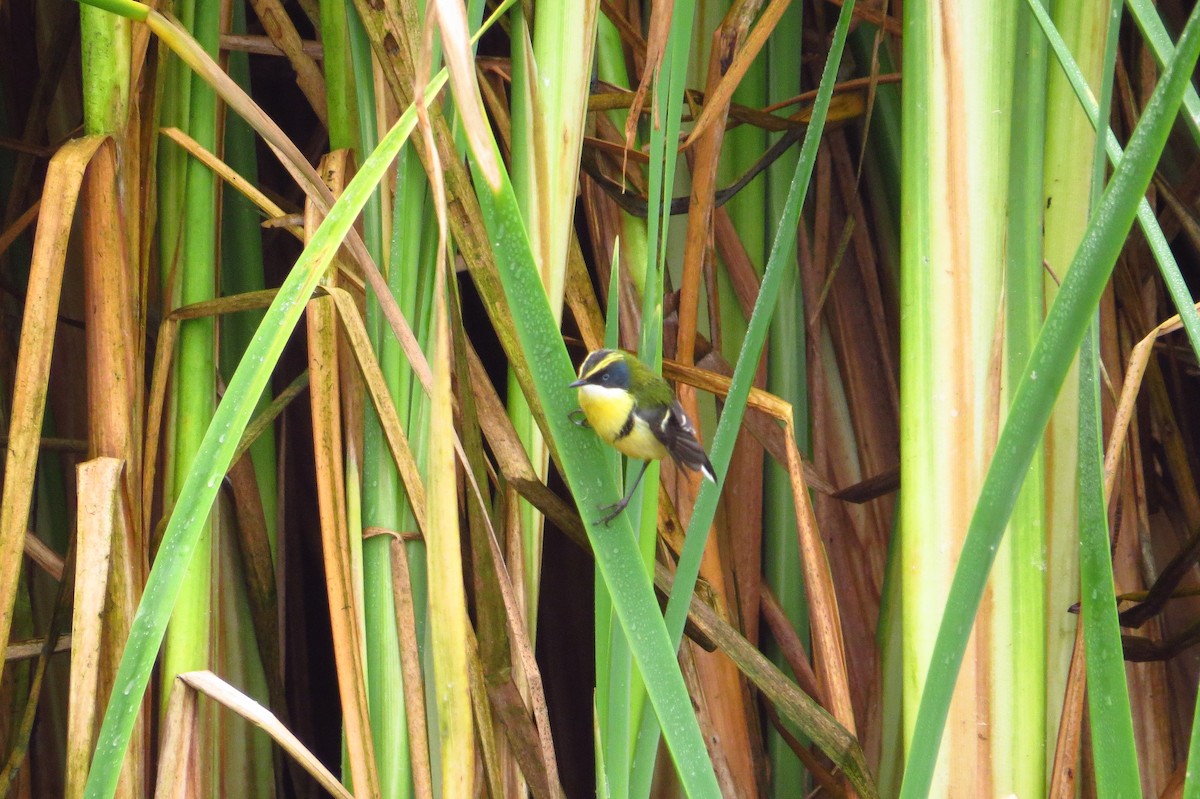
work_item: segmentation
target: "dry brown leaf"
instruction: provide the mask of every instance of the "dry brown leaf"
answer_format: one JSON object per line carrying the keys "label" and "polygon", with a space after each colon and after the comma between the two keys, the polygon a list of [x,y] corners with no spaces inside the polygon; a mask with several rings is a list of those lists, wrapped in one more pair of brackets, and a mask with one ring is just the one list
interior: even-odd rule
{"label": "dry brown leaf", "polygon": [[1076,632],[1060,717],[1048,792],[1049,799],[1073,799],[1078,795],[1077,784],[1079,758],[1082,746],[1083,724],[1086,699],[1086,659],[1082,624],[1077,624]]}
{"label": "dry brown leaf", "polygon": [[305,51],[304,44],[282,3],[277,0],[251,0],[251,4],[266,33],[285,55],[296,73],[296,82],[323,127],[329,128],[328,111],[324,75],[311,56]]}
{"label": "dry brown leaf", "polygon": [[64,562],[61,556],[45,543],[30,530],[25,536],[24,553],[34,563],[58,582],[62,582],[64,570]]}
{"label": "dry brown leaf", "polygon": [[0,508],[0,642],[8,640],[32,496],[39,442],[45,410],[47,386],[56,328],[63,272],[70,231],[84,173],[97,150],[108,140],[97,136],[70,141],[50,161],[42,194],[57,200],[41,211],[34,241],[10,413],[10,437],[4,471],[2,501]]}
{"label": "dry brown leaf", "polygon": [[425,533],[428,525],[424,484],[384,378],[360,315],[350,296],[342,289],[330,288],[329,292],[336,303],[340,320],[376,411],[390,451],[396,464],[409,499],[411,510],[420,530]]}
{"label": "dry brown leaf", "polygon": [[435,20],[441,34],[443,53],[448,69],[457,112],[460,116],[477,165],[491,190],[498,191],[501,180],[500,169],[492,142],[492,136],[476,83],[473,49],[464,6],[461,0],[436,0],[430,7],[429,21]]}
{"label": "dry brown leaf", "polygon": [[707,89],[704,107],[683,145],[688,148],[703,135],[709,126],[722,119],[726,113],[734,92],[760,52],[784,13],[791,4],[790,0],[772,0],[745,41],[744,45],[740,47],[715,87]]}
{"label": "dry brown leaf", "polygon": [[190,781],[195,777],[189,771],[197,763],[196,752],[198,707],[197,692],[181,681],[179,674],[172,688],[163,722],[162,738],[156,783],[155,799],[188,799]]}
{"label": "dry brown leaf", "polygon": [[39,199],[27,209],[6,229],[0,233],[0,255],[3,255],[17,238],[36,220],[40,210],[41,200]]}
{"label": "dry brown leaf", "polygon": [[[674,4],[673,0],[660,0],[652,5],[646,48],[645,62],[637,90],[631,104],[625,127],[625,152],[634,150],[634,142],[638,123],[651,80],[660,70],[670,30]],[[652,122],[656,128],[661,124],[656,117]]]}
{"label": "dry brown leaf", "polygon": [[[1181,330],[1183,326],[1178,313],[1158,325],[1134,347],[1130,355],[1105,456],[1105,497],[1111,497],[1117,468],[1124,446],[1137,395],[1155,343],[1162,336]],[[1200,311],[1200,302],[1195,307]]]}
{"label": "dry brown leaf", "polygon": [[405,698],[406,719],[409,731],[410,761],[412,765],[414,791],[419,799],[433,799],[434,793],[427,734],[424,683],[420,661],[420,650],[416,635],[417,629],[412,586],[405,542],[398,536],[394,536],[390,546],[392,580],[397,633],[399,637],[401,665]]}
{"label": "dry brown leaf", "polygon": [[[309,393],[312,410],[313,442],[318,505],[335,661],[348,758],[353,784],[370,797],[379,794],[379,783],[367,700],[361,606],[352,564],[354,559],[347,520],[342,408],[340,388],[335,300],[330,296],[319,296],[309,300],[306,310],[309,372]],[[321,213],[313,204],[307,203],[305,232],[309,235],[319,227]],[[336,179],[337,162],[327,157],[322,163],[322,170]]]}
{"label": "dry brown leaf", "polygon": [[[99,711],[97,704],[101,697],[107,696],[111,686],[101,684],[102,650],[105,645],[105,615],[97,610],[105,607],[111,564],[113,542],[118,534],[119,494],[123,463],[115,458],[100,458],[81,464],[78,468],[79,509],[77,530],[74,608],[72,626],[73,636],[67,726],[66,798],[76,799],[82,795],[92,757]],[[108,646],[120,645],[110,640]]]}
{"label": "dry brown leaf", "polygon": [[266,733],[290,756],[294,759],[327,791],[340,799],[353,799],[353,797],[310,751],[268,710],[209,671],[196,671],[180,674],[177,678],[177,688],[202,694],[231,710]]}
{"label": "dry brown leaf", "polygon": [[267,521],[264,512],[261,493],[251,457],[235,457],[227,476],[229,491],[232,497],[235,522],[233,526],[245,574],[247,596],[258,647],[258,651],[266,678],[271,705],[282,710],[287,707],[283,683],[283,669],[280,648],[279,613],[275,575],[275,567]]}
{"label": "dry brown leaf", "polygon": [[454,445],[454,408],[451,384],[451,357],[445,269],[438,269],[433,295],[434,310],[433,349],[434,386],[431,395],[427,465],[429,505],[429,524],[425,531],[429,577],[428,607],[431,620],[430,641],[435,678],[440,686],[438,693],[438,726],[442,744],[441,785],[446,795],[469,796],[476,790],[475,741],[471,704],[467,644],[470,632],[464,589],[464,576],[458,514],[458,484]]}

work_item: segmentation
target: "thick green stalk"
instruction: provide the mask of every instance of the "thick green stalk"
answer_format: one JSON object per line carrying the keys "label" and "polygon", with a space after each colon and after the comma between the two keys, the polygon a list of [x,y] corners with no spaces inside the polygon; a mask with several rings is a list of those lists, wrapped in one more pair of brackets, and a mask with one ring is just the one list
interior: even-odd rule
{"label": "thick green stalk", "polygon": [[[538,166],[543,154],[539,151],[535,119],[542,110],[537,102],[538,66],[532,52],[531,34],[523,5],[517,3],[510,12],[512,68],[513,72],[511,110],[511,171],[514,191],[527,225],[527,230],[556,319],[561,319],[561,291],[556,295],[551,292],[551,282],[558,282],[549,275],[559,266],[546,263],[543,237],[547,234],[540,221],[544,212],[541,204],[548,200],[538,190]],[[541,514],[528,503],[521,501],[519,507],[523,562],[521,566],[527,629],[535,637],[541,575],[543,520]],[[548,462],[544,441],[517,381],[510,368],[508,383],[507,409],[514,426],[539,477],[545,479]]]}
{"label": "thick green stalk", "polygon": [[[736,364],[733,379],[711,449],[711,460],[720,480],[727,470],[746,405],[748,395],[778,298],[779,288],[794,252],[798,220],[815,162],[817,149],[823,130],[854,7],[853,0],[843,3],[822,76],[809,127],[804,139],[791,185],[778,222],[778,227],[754,309]],[[700,562],[717,505],[719,486],[704,482],[699,493],[677,567],[674,585],[664,619],[673,644],[677,648],[681,640],[690,598],[699,573]],[[656,744],[657,735],[653,718],[647,713],[639,730],[635,766],[640,767]],[[853,762],[855,755],[848,752],[846,762],[839,763],[859,792],[873,788],[865,774],[865,764]],[[649,776],[638,773],[635,777],[635,796],[643,796],[649,792]]]}
{"label": "thick green stalk", "polygon": [[[1046,793],[1045,700],[1046,575],[1044,462],[1040,449],[1035,455],[1013,514],[1009,537],[998,558],[994,596],[1005,605],[996,610],[1012,620],[1005,637],[993,636],[991,656],[995,678],[1008,684],[1011,704],[997,708],[992,729],[1000,741],[1021,743],[993,748],[993,770],[998,784],[1008,785],[1019,797]],[[1021,54],[1014,64],[1014,98],[1021,98],[1021,114],[1013,114],[1009,164],[1009,206],[1004,284],[1005,364],[1006,386],[1023,371],[1042,321],[1044,303],[1042,256],[1043,143],[1044,139],[1047,48],[1028,8],[1021,6],[1017,12],[1016,52]]]}
{"label": "thick green stalk", "polygon": [[[493,185],[479,169],[476,152],[471,153],[476,190],[519,343],[524,353],[537,354],[527,359],[533,384],[566,477],[580,508],[594,553],[645,684],[685,790],[692,796],[718,796],[720,791],[669,640],[645,573],[638,566],[641,560],[625,516],[618,516],[609,527],[595,524],[586,511],[618,496],[610,474],[595,466],[602,461],[602,445],[591,432],[578,428],[567,418],[576,404],[574,392],[567,387],[573,371],[536,267],[522,216],[504,171]],[[500,161],[494,143],[486,156]]]}
{"label": "thick green stalk", "polygon": [[85,79],[84,104],[84,128],[86,134],[116,134],[125,127],[128,116],[132,24],[130,20],[115,16],[97,8],[80,6],[80,44]]}
{"label": "thick green stalk", "polygon": [[[193,468],[187,475],[166,528],[134,621],[115,681],[120,688],[109,701],[84,795],[90,799],[109,799],[116,787],[120,757],[127,747],[134,719],[141,703],[169,617],[179,595],[186,572],[202,536],[205,521],[246,426],[276,364],[309,298],[397,153],[416,125],[416,113],[410,107],[367,159],[335,203],[280,288],[230,382],[202,442]],[[445,69],[436,76],[425,92],[426,103],[446,84]]]}
{"label": "thick green stalk", "polygon": [[[159,268],[165,308],[174,308],[181,305],[179,280],[175,275],[182,260],[182,238],[189,155],[173,142],[159,138],[155,175],[158,182],[158,207],[157,230],[159,245]],[[164,73],[159,101],[159,125],[172,125],[186,130],[192,101],[193,73],[179,59],[166,57],[162,68]],[[176,447],[163,447],[163,459],[159,469],[163,475],[163,496],[174,496],[176,483],[175,474]],[[176,391],[168,390],[162,435],[164,441],[174,441],[174,425],[178,412]],[[175,8],[174,12],[181,26],[189,27],[194,19],[194,4],[182,1]]]}
{"label": "thick green stalk", "polygon": [[[939,14],[932,8],[929,19],[914,16],[906,22],[923,69],[916,69],[916,102],[938,107],[945,100],[951,108],[923,113],[914,106],[914,127],[904,135],[910,163],[940,163],[927,181],[918,176],[905,184],[906,198],[921,216],[910,257],[914,260],[905,279],[901,318],[911,313],[921,317],[908,333],[906,365],[912,377],[904,382],[905,408],[914,422],[904,442],[913,444],[918,458],[933,458],[927,464],[912,460],[914,479],[907,489],[906,525],[937,517],[938,500],[928,492],[949,493],[961,504],[973,491],[945,473],[947,469],[976,473],[989,445],[976,426],[988,399],[984,382],[999,321],[994,314],[1000,287],[996,269],[989,269],[1003,241],[1003,230],[993,223],[1003,205],[1006,174],[1002,169],[986,171],[989,159],[978,156],[1006,148],[1008,132],[985,117],[1010,106],[1011,86],[1005,84],[1013,52],[1004,32],[987,35],[986,29],[1011,24],[1011,19],[978,11],[959,29],[942,31],[930,22]],[[1000,66],[961,77],[973,94],[984,92],[978,104],[955,92],[948,76],[956,75],[966,42],[985,48],[978,60],[986,64],[998,58]],[[913,580],[942,588],[924,569],[930,554],[943,561],[948,541],[928,541],[934,549],[906,551],[906,567],[917,570]],[[948,433],[967,449],[954,452],[955,460],[966,459],[965,469],[943,460],[934,441]],[[942,434],[928,413],[931,409],[947,411],[949,417],[966,417],[957,431],[948,425]],[[964,356],[943,345],[949,331],[962,331]],[[917,593],[921,598],[905,615],[919,617],[928,601],[940,605],[941,598]],[[947,212],[967,217],[962,223],[942,231]],[[940,209],[938,199],[943,192],[953,199]],[[942,162],[937,155],[948,150],[953,163]],[[993,312],[974,317],[973,312],[990,306]],[[964,118],[957,130],[948,115]],[[978,225],[982,235],[969,242],[967,232],[974,234]],[[949,275],[949,282],[939,282],[938,273]],[[946,378],[955,384],[943,394]],[[927,651],[917,656],[926,661]]]}
{"label": "thick green stalk", "polygon": [[[1064,380],[1069,389],[1059,397],[1045,439],[1045,487],[1046,559],[1055,567],[1046,571],[1046,688],[1047,726],[1045,737],[1047,751],[1054,751],[1068,670],[1074,644],[1076,619],[1055,610],[1069,606],[1078,600],[1079,573],[1078,552],[1077,444],[1078,428],[1077,372],[1074,365]],[[1044,216],[1044,258],[1053,274],[1042,275],[1046,304],[1053,301],[1059,290],[1058,286],[1079,245],[1090,214],[1094,132],[1061,69],[1051,64],[1046,93]],[[1107,3],[1054,4],[1055,23],[1096,95],[1102,76]]]}
{"label": "thick green stalk", "polygon": [[[667,247],[678,152],[675,144],[679,139],[696,3],[692,0],[673,5],[669,34],[661,64],[651,86],[653,118],[662,122],[650,126],[649,156],[650,160],[647,214],[647,259],[645,263],[638,357],[656,371],[661,371],[665,284],[668,267]],[[623,792],[629,784],[629,795],[639,797],[648,793],[656,759],[656,747],[637,738],[621,738],[614,736],[608,741],[607,764],[611,781]],[[641,496],[632,502],[630,518],[635,527],[643,565],[649,575],[656,536],[659,470],[656,464],[650,468],[640,488]],[[624,694],[614,691],[610,698],[610,719],[625,712],[617,731],[644,729],[653,722],[653,716],[644,712],[640,691],[631,686],[628,705],[620,706]],[[626,767],[632,755],[632,774]],[[632,477],[627,474],[626,491]]]}
{"label": "thick green stalk", "polygon": [[1151,180],[1200,50],[1200,8],[1190,16],[1175,55],[1161,77],[1103,197],[1092,216],[1021,379],[978,500],[951,589],[932,660],[938,669],[925,684],[914,737],[918,744],[910,753],[902,797],[919,797],[928,795],[946,716],[966,644],[996,550],[1027,469],[1043,433],[1053,405],[1126,238],[1140,200]]}
{"label": "thick green stalk", "polygon": [[[968,528],[973,498],[982,482],[994,441],[994,421],[1002,384],[992,378],[1004,325],[1001,315],[1008,175],[1006,160],[994,156],[1009,151],[1009,109],[1012,105],[1016,4],[975,3],[964,6],[937,2],[905,6],[905,70],[903,134],[902,218],[906,219],[901,256],[901,467],[900,526],[902,567],[905,737],[908,748],[915,746],[912,723],[926,677],[954,560]],[[992,603],[969,655],[968,674],[950,709],[949,729],[931,796],[1006,794],[1010,790],[1003,760],[1016,742],[995,740],[991,727],[981,747],[978,724],[999,717],[1001,729],[1011,731],[1012,681],[989,669],[989,641],[1006,642],[1013,638],[1010,588],[996,584]],[[991,760],[1001,758],[1001,772],[992,774]]]}
{"label": "thick green stalk", "polygon": [[[645,697],[640,681],[634,679],[631,654],[614,612],[607,589],[597,566],[594,587],[595,602],[594,617],[597,728],[599,732],[597,774],[597,790],[617,797],[626,794],[629,772],[631,719],[640,717]],[[618,323],[620,275],[622,261],[627,268],[630,281],[639,292],[644,291],[648,254],[645,220],[622,213],[620,240],[614,253],[609,288],[605,346],[611,349],[620,345]],[[629,88],[623,45],[615,27],[605,15],[598,22],[596,54],[597,70],[601,79],[624,88]],[[656,465],[646,472],[640,501],[632,502],[630,514],[644,508],[648,496],[656,501],[659,471]],[[647,570],[653,565],[655,534],[639,535],[639,545]],[[620,130],[624,130],[627,113],[611,112],[610,117]],[[618,476],[620,457],[615,454],[610,459]]]}
{"label": "thick green stalk", "polygon": [[[639,295],[644,291],[645,271],[648,255],[646,220],[622,211],[621,218],[620,252],[623,267]],[[619,32],[607,16],[601,15],[597,26],[596,71],[601,80],[626,89],[630,88],[630,82],[624,59],[624,51]],[[626,112],[612,111],[609,115],[619,130],[623,130],[627,116]]]}
{"label": "thick green stalk", "polygon": [[538,167],[541,216],[540,220],[526,219],[530,228],[542,228],[537,241],[540,245],[539,260],[551,305],[557,318],[561,318],[568,246],[573,232],[579,163],[592,69],[599,0],[578,0],[573,3],[538,3],[534,5],[533,66],[540,78],[536,95],[535,151],[541,158]]}
{"label": "thick green stalk", "polygon": [[[221,197],[223,212],[221,223],[222,263],[230,265],[220,271],[222,294],[233,295],[266,289],[263,271],[261,212],[239,192],[224,185]],[[276,463],[276,440],[274,427],[267,427],[251,446],[250,450],[273,552],[277,520]],[[228,379],[262,319],[261,310],[225,315],[221,319],[220,359],[223,378]],[[226,120],[224,135],[224,160],[236,172],[256,185],[258,172],[253,130],[237,116],[229,116]],[[230,74],[244,89],[250,85],[249,57],[244,53],[230,53],[228,69]],[[244,32],[244,8],[238,7],[234,10],[234,29]],[[268,406],[269,396],[265,393],[256,407],[259,413]]]}
{"label": "thick green stalk", "polygon": [[[573,229],[579,159],[600,3],[593,0],[568,4],[539,3],[534,6],[534,20],[525,19],[525,5],[517,4],[511,13],[513,66],[512,141],[512,171],[514,187],[554,317],[561,321],[568,246]],[[520,503],[524,564],[524,584],[529,631],[535,632],[540,580],[543,520],[528,503]],[[549,453],[515,380],[509,380],[509,413],[539,476],[546,478]]]}
{"label": "thick green stalk", "polygon": [[[361,145],[366,143],[359,137],[362,131],[356,86],[359,79],[368,78],[366,85],[371,86],[370,74],[355,74],[350,35],[350,18],[358,15],[342,0],[320,0],[321,36],[329,128],[330,150],[349,149],[355,151],[356,157],[361,157]],[[361,111],[373,121],[373,104]],[[377,138],[372,130],[372,139]]]}
{"label": "thick green stalk", "polygon": [[[181,487],[191,472],[215,406],[215,326],[211,317],[181,322],[175,384],[177,413],[174,423],[174,485]],[[198,160],[189,159],[183,169],[186,176],[180,256],[174,271],[181,306],[214,298],[216,287],[217,195],[216,176]],[[206,521],[201,536],[200,556],[191,561],[168,631],[163,663],[164,684],[170,685],[177,673],[210,667],[210,630],[212,575],[212,519]],[[201,81],[192,80],[186,131],[202,146],[214,152],[217,148],[217,106],[215,90]],[[209,54],[215,56],[217,50],[219,9],[212,3],[198,3],[191,32]]]}
{"label": "thick green stalk", "polygon": [[[1158,264],[1169,294],[1181,318],[1186,334],[1194,352],[1200,358],[1200,315],[1196,310],[1192,296],[1154,212],[1144,198],[1138,209],[1138,219],[1150,250]],[[1037,6],[1032,7],[1061,66],[1093,128],[1098,126],[1100,116],[1096,101],[1079,66],[1046,13]],[[1109,161],[1115,165],[1122,155],[1121,147],[1111,129],[1106,129],[1105,144]],[[1189,87],[1189,94],[1185,94],[1185,103],[1192,91]],[[1183,115],[1192,122],[1190,113]]]}
{"label": "thick green stalk", "polygon": [[[264,289],[261,217],[257,209],[240,193],[225,185],[221,189],[221,262],[227,266],[220,271],[222,295],[234,295]],[[265,704],[270,704],[263,660],[248,609],[244,578],[236,579],[237,572],[222,567],[218,578],[224,587],[221,596],[230,596],[222,610],[228,643],[220,647],[226,671],[248,695]],[[272,796],[274,788],[271,740],[259,729],[224,716],[221,723],[229,722],[235,734],[244,736],[242,745],[230,747],[230,758],[240,758],[241,767],[235,764],[222,775],[237,774],[237,790],[247,796]],[[276,552],[277,514],[277,466],[274,427],[267,427],[248,451],[253,467],[271,552]],[[262,312],[245,312],[221,317],[219,361],[223,378],[228,381],[262,318]],[[253,131],[238,116],[226,115],[224,137],[224,160],[239,174],[257,185],[257,163]],[[230,53],[227,71],[245,89],[250,85],[249,58],[245,53]],[[245,32],[245,7],[236,3],[233,9],[233,31]],[[241,562],[232,552],[237,542],[228,537],[221,545],[221,561]],[[256,405],[256,412],[264,411],[270,399],[266,392]]]}
{"label": "thick green stalk", "polygon": [[[380,535],[363,541],[363,585],[367,655],[368,696],[382,790],[385,796],[407,796],[411,792],[408,736],[391,573],[390,536]],[[404,491],[383,437],[376,412],[368,403],[365,409],[364,436],[363,526],[402,531],[415,529],[404,499]],[[381,322],[377,301],[369,295],[367,307],[367,327],[375,343],[376,354],[401,419],[408,419],[402,408],[409,403],[400,401],[399,375],[404,366],[399,355],[399,346]],[[400,265],[393,259],[388,275],[390,286],[395,287]],[[406,430],[415,436],[422,428],[406,425]],[[423,552],[420,558],[410,558],[410,563],[424,565]],[[403,310],[402,296],[396,291],[395,295]]]}
{"label": "thick green stalk", "polygon": [[[368,704],[381,792],[387,797],[408,797],[411,793],[411,764],[392,579],[390,536],[380,535],[367,538],[361,543],[363,614]],[[341,0],[322,0],[321,16],[331,149],[351,149],[357,162],[377,145],[378,139],[369,43],[365,43],[356,9]],[[388,450],[372,403],[364,403],[362,469],[360,509],[363,528],[374,527],[389,530],[413,530],[411,519],[405,520],[401,510],[403,492],[399,476]],[[375,354],[395,400],[399,390],[399,372],[404,368],[397,340],[381,324],[378,300],[368,288],[366,306],[366,326],[375,344]],[[392,281],[396,275],[396,264],[384,258],[380,193],[374,193],[363,213],[364,240],[370,253]],[[408,426],[410,436],[418,431]],[[396,297],[405,311],[401,297]]]}

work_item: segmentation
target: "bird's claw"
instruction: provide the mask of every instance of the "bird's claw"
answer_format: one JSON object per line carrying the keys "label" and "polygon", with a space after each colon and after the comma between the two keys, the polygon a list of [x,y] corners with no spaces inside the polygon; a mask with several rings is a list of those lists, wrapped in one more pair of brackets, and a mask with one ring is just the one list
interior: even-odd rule
{"label": "bird's claw", "polygon": [[595,522],[597,524],[602,524],[607,527],[620,513],[624,511],[628,504],[628,501],[622,501],[598,507],[599,511],[611,511]]}

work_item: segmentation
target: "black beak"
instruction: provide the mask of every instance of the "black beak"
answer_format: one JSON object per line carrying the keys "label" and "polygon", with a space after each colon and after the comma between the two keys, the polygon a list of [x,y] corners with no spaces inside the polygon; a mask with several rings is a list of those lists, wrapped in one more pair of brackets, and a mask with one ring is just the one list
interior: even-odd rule
{"label": "black beak", "polygon": [[575,388],[580,387],[584,385],[588,382],[586,379],[581,378],[569,384],[568,387]]}

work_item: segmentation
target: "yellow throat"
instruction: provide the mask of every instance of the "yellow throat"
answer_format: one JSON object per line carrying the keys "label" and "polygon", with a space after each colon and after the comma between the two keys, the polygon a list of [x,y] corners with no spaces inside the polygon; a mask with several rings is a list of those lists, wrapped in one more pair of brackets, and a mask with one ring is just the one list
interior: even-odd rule
{"label": "yellow throat", "polygon": [[644,460],[654,460],[664,458],[669,453],[651,430],[645,421],[635,414],[631,426],[628,421],[635,408],[635,401],[630,391],[588,384],[578,388],[579,404],[593,430],[607,443],[629,457]]}

